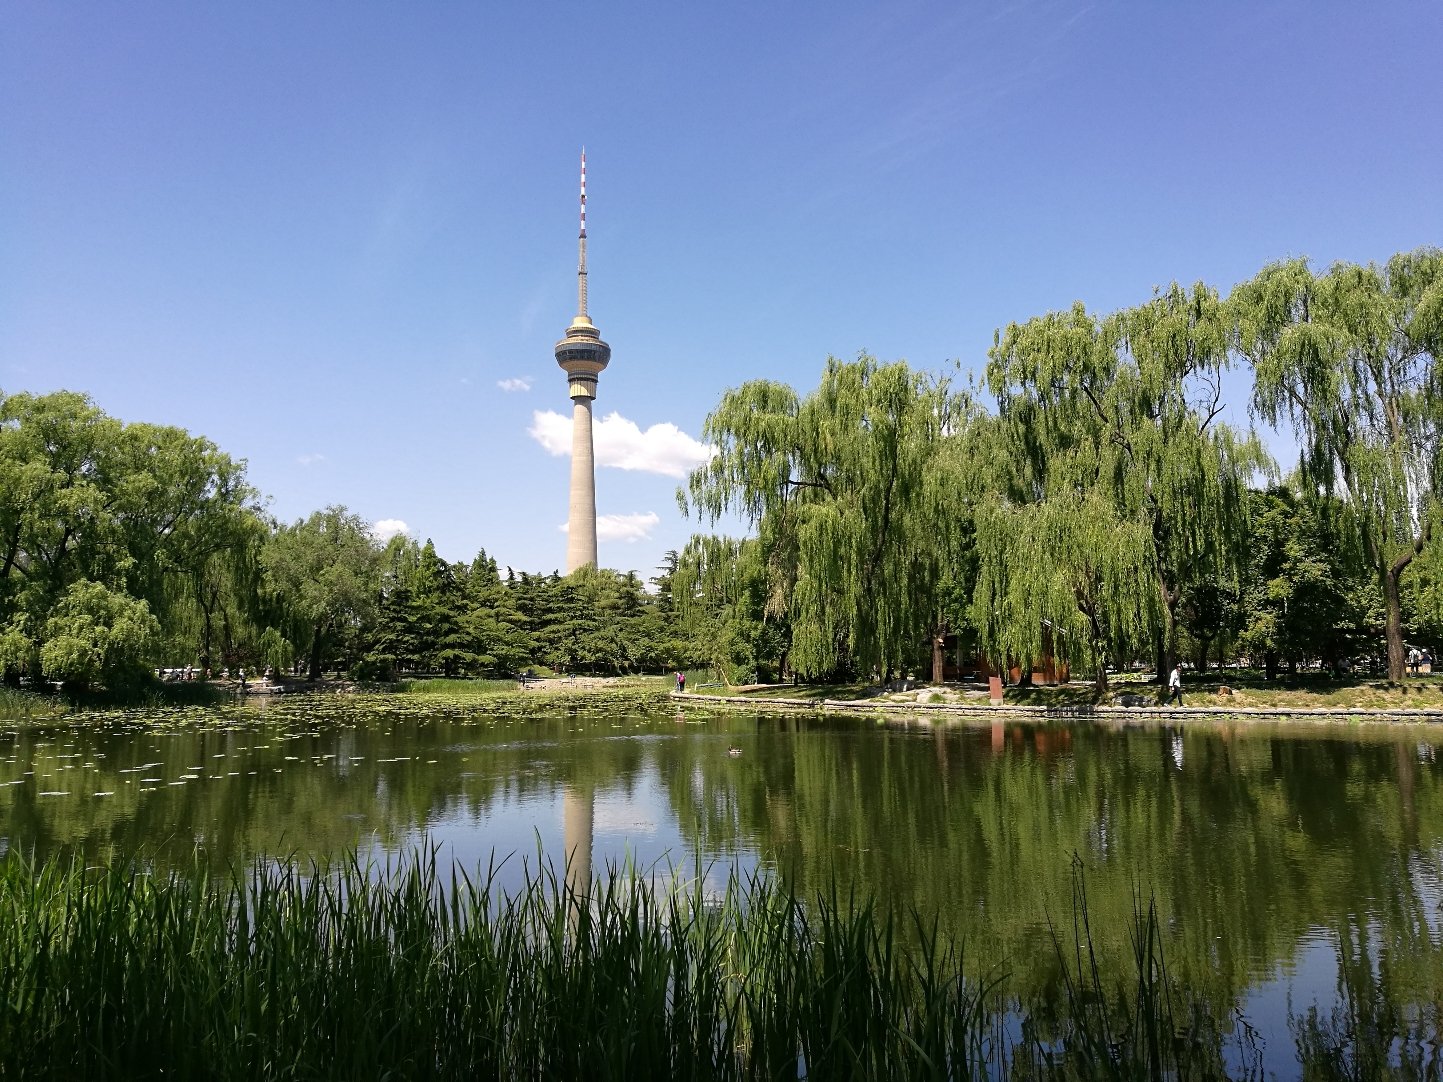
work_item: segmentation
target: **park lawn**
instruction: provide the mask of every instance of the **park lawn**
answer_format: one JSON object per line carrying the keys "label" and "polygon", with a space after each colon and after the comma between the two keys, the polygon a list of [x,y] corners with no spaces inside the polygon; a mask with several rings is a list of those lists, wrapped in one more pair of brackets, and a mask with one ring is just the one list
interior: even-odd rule
{"label": "park lawn", "polygon": [[[443,696],[449,698],[486,698],[517,693],[522,688],[516,679],[420,678],[398,681],[393,690],[403,694],[426,696]],[[605,690],[659,690],[669,686],[670,677],[654,676],[628,676],[603,678],[579,677],[570,693],[594,691],[598,682],[604,682]],[[569,693],[568,687],[560,682],[568,677],[551,675],[549,671],[544,675],[538,673],[536,679],[544,682],[538,690],[554,693]]]}
{"label": "park lawn", "polygon": [[877,687],[860,683],[847,683],[806,685],[778,684],[735,689],[728,693],[758,699],[801,699],[819,702],[823,700],[840,701],[855,701],[877,697]]}
{"label": "park lawn", "polygon": [[[1385,678],[1360,676],[1337,679],[1318,673],[1282,676],[1270,682],[1259,672],[1247,670],[1229,670],[1204,673],[1185,672],[1182,692],[1185,707],[1296,709],[1301,710],[1332,710],[1443,709],[1443,676],[1409,676],[1402,684],[1390,685]],[[1079,706],[1097,703],[1095,689],[1091,682],[1075,681],[1062,687],[1005,688],[1005,702],[1009,705],[1051,706]],[[1114,702],[1124,693],[1158,698],[1158,685],[1149,681],[1123,675],[1109,679],[1109,699]]]}
{"label": "park lawn", "polygon": [[[1186,704],[1215,705],[1248,708],[1279,708],[1347,710],[1352,709],[1443,709],[1443,678],[1431,675],[1409,676],[1402,683],[1394,685],[1380,677],[1352,677],[1336,679],[1320,674],[1310,674],[1267,681],[1259,673],[1231,672],[1204,674],[1190,682],[1184,679],[1184,700]],[[1225,687],[1231,689],[1232,695],[1222,694],[1219,689]]]}
{"label": "park lawn", "polygon": [[514,679],[420,678],[397,681],[396,690],[405,694],[428,696],[469,697],[489,697],[502,694],[511,694],[517,692],[518,684]]}
{"label": "park lawn", "polygon": [[[1295,709],[1300,710],[1353,710],[1426,709],[1443,711],[1443,674],[1408,676],[1402,684],[1390,685],[1385,678],[1363,676],[1338,679],[1317,673],[1283,676],[1268,682],[1260,671],[1226,670],[1184,675],[1184,705],[1191,707]],[[861,683],[806,685],[780,684],[731,692],[748,698],[847,701],[874,700],[880,706],[901,702],[987,702],[978,692],[985,691],[986,684],[949,685],[937,690],[923,683],[907,693],[879,693],[876,687]],[[1059,708],[1082,707],[1099,704],[1093,682],[1079,679],[1062,686],[1005,687],[1005,705]],[[1158,698],[1158,685],[1135,674],[1119,674],[1109,679],[1107,703],[1125,693]]]}

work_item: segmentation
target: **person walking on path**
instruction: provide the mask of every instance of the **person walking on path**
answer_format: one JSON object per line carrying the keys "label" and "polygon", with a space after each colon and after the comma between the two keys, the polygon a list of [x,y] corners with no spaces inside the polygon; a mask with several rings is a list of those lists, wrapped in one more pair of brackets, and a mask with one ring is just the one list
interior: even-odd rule
{"label": "person walking on path", "polygon": [[1176,664],[1172,669],[1169,679],[1169,692],[1167,704],[1171,705],[1175,699],[1178,706],[1184,705],[1182,697],[1182,684],[1180,668],[1180,664]]}

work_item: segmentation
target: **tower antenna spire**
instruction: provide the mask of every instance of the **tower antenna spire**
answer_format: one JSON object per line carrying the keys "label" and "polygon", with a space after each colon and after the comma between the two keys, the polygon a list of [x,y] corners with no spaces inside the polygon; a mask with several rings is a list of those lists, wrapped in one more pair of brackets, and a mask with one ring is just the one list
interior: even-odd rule
{"label": "tower antenna spire", "polygon": [[587,311],[586,224],[586,159],[584,145],[581,152],[580,173],[580,220],[579,243],[578,298],[578,316],[587,317]]}

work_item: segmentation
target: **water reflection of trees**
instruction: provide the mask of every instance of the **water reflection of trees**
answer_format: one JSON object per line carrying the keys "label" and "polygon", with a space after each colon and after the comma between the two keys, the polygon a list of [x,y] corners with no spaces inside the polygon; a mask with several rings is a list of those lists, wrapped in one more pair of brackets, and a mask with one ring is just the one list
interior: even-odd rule
{"label": "water reflection of trees", "polygon": [[[1127,971],[1127,929],[1139,897],[1157,898],[1172,973],[1224,1013],[1254,982],[1289,966],[1299,943],[1324,931],[1381,978],[1370,985],[1359,968],[1338,1001],[1372,1007],[1381,994],[1403,1020],[1437,1017],[1442,975],[1438,908],[1443,794],[1437,762],[1420,762],[1416,736],[1404,730],[1336,731],[1310,740],[1255,729],[1071,729],[1011,725],[976,728],[878,728],[803,718],[713,721],[702,726],[631,717],[495,718],[466,709],[363,706],[324,714],[274,712],[262,721],[237,715],[223,728],[186,728],[157,737],[135,727],[17,734],[0,752],[0,795],[5,837],[35,854],[139,854],[159,864],[192,860],[196,843],[219,866],[239,864],[261,854],[327,858],[365,841],[400,847],[438,823],[470,820],[484,839],[488,821],[502,807],[530,801],[563,805],[566,848],[580,843],[582,811],[599,793],[632,794],[653,773],[686,841],[705,858],[755,849],[803,893],[856,882],[893,904],[936,915],[946,930],[962,936],[978,972],[1000,965],[1020,995],[1046,997],[1058,974],[1048,917],[1070,935],[1070,860],[1076,852],[1086,867],[1092,924],[1103,966]],[[22,777],[32,760],[53,778]],[[725,754],[730,740],[745,745],[741,759]],[[140,777],[163,779],[142,794]]]}
{"label": "water reflection of trees", "polygon": [[[506,802],[549,801],[567,788],[633,786],[646,760],[635,741],[597,738],[590,723],[567,718],[390,724],[387,717],[358,718],[354,712],[301,726],[238,722],[223,729],[184,728],[153,737],[132,728],[17,733],[0,751],[0,782],[21,782],[0,787],[0,821],[8,844],[39,856],[74,854],[90,861],[136,856],[162,868],[193,863],[197,853],[217,867],[241,865],[260,855],[323,860],[372,843],[391,850],[419,840],[429,827],[441,821],[470,820],[483,832],[488,817]],[[41,780],[22,774],[33,762],[37,773],[50,766],[52,778]],[[455,753],[459,742],[467,744],[464,757]]]}
{"label": "water reflection of trees", "polygon": [[1443,805],[1437,769],[1418,762],[1415,737],[1402,733],[1382,739],[1308,739],[1243,730],[1102,729],[1074,741],[1070,730],[1016,726],[922,732],[840,730],[800,719],[782,725],[761,722],[755,762],[744,772],[716,756],[695,760],[700,779],[673,771],[669,792],[681,822],[702,849],[750,838],[802,892],[824,889],[833,881],[866,883],[890,902],[940,916],[981,966],[1000,964],[1039,990],[1056,976],[1046,916],[1070,928],[1069,857],[1079,853],[1087,870],[1093,925],[1106,965],[1123,968],[1129,948],[1125,933],[1139,896],[1156,898],[1168,932],[1169,965],[1175,975],[1225,1009],[1245,987],[1290,961],[1299,941],[1318,928],[1340,929],[1364,913],[1387,941],[1390,964],[1423,968],[1403,983],[1421,992],[1438,956],[1436,897]]}

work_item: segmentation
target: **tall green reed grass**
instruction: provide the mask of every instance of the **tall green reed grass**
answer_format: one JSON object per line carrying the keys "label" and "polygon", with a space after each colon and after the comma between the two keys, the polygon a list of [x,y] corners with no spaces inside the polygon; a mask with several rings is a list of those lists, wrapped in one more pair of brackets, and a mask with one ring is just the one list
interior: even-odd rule
{"label": "tall green reed grass", "polygon": [[484,696],[515,693],[520,685],[516,679],[487,679],[439,678],[410,678],[397,681],[394,689],[405,694],[442,695],[455,697]]}
{"label": "tall green reed grass", "polygon": [[0,863],[0,1077],[118,1079],[181,1077],[228,1079],[754,1079],[1213,1078],[1225,1074],[1216,1031],[1199,1030],[1162,964],[1155,911],[1139,912],[1134,944],[1138,969],[1134,996],[1108,997],[1091,955],[1084,899],[1077,944],[1059,948],[1070,982],[1060,1010],[1039,1027],[1002,994],[1002,975],[972,979],[960,946],[917,917],[901,917],[837,889],[803,900],[768,878],[732,878],[720,897],[613,868],[582,895],[551,870],[531,871],[503,893],[496,867],[474,875],[439,871],[433,852],[383,870],[352,860],[323,868],[262,864],[217,880],[201,872],[156,876],[137,866],[34,865],[13,855]]}
{"label": "tall green reed grass", "polygon": [[0,719],[33,720],[59,716],[67,710],[67,704],[53,697],[32,691],[0,685]]}
{"label": "tall green reed grass", "polygon": [[1052,928],[1063,996],[1060,1009],[1029,1012],[1030,1040],[1020,1050],[1026,1058],[1029,1077],[1141,1082],[1157,1079],[1262,1079],[1263,1069],[1258,1035],[1236,1010],[1222,1019],[1203,1001],[1189,994],[1169,976],[1155,900],[1135,895],[1129,936],[1132,962],[1130,985],[1110,982],[1104,977],[1095,949],[1081,859],[1073,857],[1071,931],[1065,935]]}

